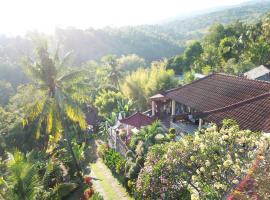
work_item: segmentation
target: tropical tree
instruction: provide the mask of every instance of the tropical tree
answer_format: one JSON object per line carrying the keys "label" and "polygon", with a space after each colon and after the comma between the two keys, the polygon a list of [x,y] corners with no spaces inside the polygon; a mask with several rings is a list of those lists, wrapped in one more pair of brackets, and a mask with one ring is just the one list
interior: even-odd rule
{"label": "tropical tree", "polygon": [[133,71],[139,68],[140,67],[145,67],[146,65],[145,61],[144,59],[140,57],[135,54],[131,54],[129,55],[124,55],[117,59],[118,64],[120,69],[124,71]]}
{"label": "tropical tree", "polygon": [[37,196],[41,189],[41,184],[39,180],[38,173],[36,166],[32,163],[26,160],[25,156],[21,153],[21,152],[17,151],[12,155],[11,156],[10,154],[11,158],[8,162],[7,167],[7,179],[0,178],[0,190],[1,188],[0,197],[1,197],[8,200],[33,200],[37,199]]}
{"label": "tropical tree", "polygon": [[184,83],[187,84],[192,82],[196,79],[195,78],[194,72],[190,71],[189,71],[185,73],[184,76]]}
{"label": "tropical tree", "polygon": [[0,79],[0,106],[5,106],[8,102],[10,97],[14,94],[14,90],[11,84],[12,83],[10,83],[6,81],[1,81]]}
{"label": "tropical tree", "polygon": [[[160,122],[158,121],[157,121],[152,124],[142,129],[138,134],[134,134],[131,139],[130,145],[135,151],[135,149],[139,144],[144,150],[144,152],[147,152],[149,147],[155,144],[155,137],[160,134],[164,135],[164,130],[162,127]],[[140,143],[141,142],[143,143]]]}
{"label": "tropical tree", "polygon": [[146,69],[140,68],[125,77],[121,89],[122,93],[129,99],[133,101],[137,109],[142,111],[147,108],[147,103],[149,96],[153,95],[162,90],[165,90],[177,86],[178,82],[177,78],[175,78],[173,70],[166,70],[164,63],[159,63],[154,65],[150,68]]}
{"label": "tropical tree", "polygon": [[87,102],[89,98],[84,94],[88,89],[87,85],[81,82],[86,78],[84,76],[85,72],[79,71],[71,71],[63,70],[64,65],[68,57],[68,54],[61,60],[59,59],[57,51],[53,57],[49,55],[48,50],[47,42],[43,42],[37,49],[36,61],[34,62],[28,59],[24,63],[25,69],[27,74],[32,81],[33,86],[42,94],[38,100],[27,106],[27,114],[23,122],[24,127],[31,122],[36,123],[36,129],[35,134],[37,139],[45,135],[50,135],[50,140],[53,142],[59,141],[63,133],[67,141],[68,147],[80,175],[81,169],[72,149],[71,140],[68,131],[67,122],[77,123],[82,130],[86,129],[87,125],[84,114],[80,107],[80,104]]}
{"label": "tropical tree", "polygon": [[109,55],[102,58],[102,62],[108,67],[107,72],[108,70],[108,76],[107,76],[111,84],[117,89],[119,89],[119,82],[122,76],[122,74],[118,65],[118,62],[115,55]]}
{"label": "tropical tree", "polygon": [[110,117],[113,112],[117,114],[122,113],[120,114],[128,115],[130,111],[132,105],[131,101],[126,98],[122,93],[108,90],[101,90],[96,97],[95,104],[96,108],[97,107],[100,114],[102,116],[106,118]]}

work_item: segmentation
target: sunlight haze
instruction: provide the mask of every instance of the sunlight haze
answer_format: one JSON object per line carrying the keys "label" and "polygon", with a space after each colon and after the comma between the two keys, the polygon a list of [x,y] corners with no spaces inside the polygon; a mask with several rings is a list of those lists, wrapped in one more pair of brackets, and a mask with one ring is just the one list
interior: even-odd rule
{"label": "sunlight haze", "polygon": [[55,27],[66,27],[70,26],[84,29],[89,27],[100,28],[106,26],[118,26],[156,23],[167,18],[190,13],[196,11],[219,6],[234,5],[244,2],[246,0],[207,0],[203,1],[199,0],[165,0],[139,0],[135,1],[127,0],[117,0],[113,1],[107,0],[93,0],[89,1],[83,0],[49,0],[45,1],[35,0],[27,0],[23,1],[19,0],[11,0],[7,1],[2,1],[0,14],[1,24],[0,33],[16,35],[17,34],[23,34],[29,31],[38,30],[46,33],[50,33],[54,31]]}

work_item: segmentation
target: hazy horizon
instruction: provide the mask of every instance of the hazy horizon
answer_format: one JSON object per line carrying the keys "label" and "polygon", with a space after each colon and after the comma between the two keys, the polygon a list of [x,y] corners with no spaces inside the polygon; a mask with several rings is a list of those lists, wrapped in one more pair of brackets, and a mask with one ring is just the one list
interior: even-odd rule
{"label": "hazy horizon", "polygon": [[0,19],[2,19],[0,30],[0,34],[11,35],[22,35],[29,31],[37,31],[47,33],[53,33],[56,27],[64,28],[71,27],[86,29],[90,27],[97,28],[102,28],[106,26],[117,26],[138,25],[156,23],[163,20],[177,16],[191,14],[195,12],[216,7],[235,5],[248,1],[249,0],[203,0],[191,0],[187,1],[177,0],[160,0],[156,1],[152,0],[145,1],[141,0],[134,1],[128,0],[117,0],[113,1],[105,0],[95,0],[91,1],[83,0],[71,0],[67,1],[61,0],[56,1],[50,0],[45,1],[35,0],[28,0],[24,1],[14,0],[9,0],[11,1],[2,2],[2,10],[0,13]]}

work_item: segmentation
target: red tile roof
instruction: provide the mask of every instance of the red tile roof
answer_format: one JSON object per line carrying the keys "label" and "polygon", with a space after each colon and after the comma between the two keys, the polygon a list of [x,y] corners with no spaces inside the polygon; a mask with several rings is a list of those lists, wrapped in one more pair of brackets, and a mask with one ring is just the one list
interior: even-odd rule
{"label": "red tile roof", "polygon": [[239,125],[242,129],[249,129],[253,131],[262,131],[270,134],[270,94],[268,91],[267,93],[242,101],[238,103],[223,107],[223,108],[213,110],[204,112],[198,115],[198,116],[202,117],[208,121],[220,124],[223,119],[232,119],[236,120]]}
{"label": "red tile roof", "polygon": [[142,113],[138,112],[128,117],[121,120],[120,121],[121,123],[126,124],[133,126],[137,128],[141,128],[141,127],[149,125],[153,123],[156,119],[152,117],[150,117]]}
{"label": "red tile roof", "polygon": [[268,82],[247,79],[247,78],[228,75],[216,73],[205,77],[186,85],[165,92],[165,96],[178,102],[188,106],[198,111],[205,111],[212,110],[220,108],[240,102],[245,100],[265,93],[270,91],[270,83]]}

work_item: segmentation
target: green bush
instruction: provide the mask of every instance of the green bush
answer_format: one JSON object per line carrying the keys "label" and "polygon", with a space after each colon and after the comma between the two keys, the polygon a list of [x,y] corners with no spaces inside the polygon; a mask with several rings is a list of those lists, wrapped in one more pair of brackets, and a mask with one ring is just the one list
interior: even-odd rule
{"label": "green bush", "polygon": [[175,128],[170,128],[168,134],[175,134],[176,132]]}
{"label": "green bush", "polygon": [[119,173],[124,171],[125,161],[125,159],[117,152],[111,149],[109,149],[109,150],[105,152],[103,159],[105,164],[114,172]]}
{"label": "green bush", "polygon": [[136,181],[134,180],[128,180],[128,185],[127,185],[129,190],[132,192],[134,192],[136,188]]}
{"label": "green bush", "polygon": [[108,150],[108,145],[106,144],[101,144],[103,145],[99,145],[97,149],[97,153],[100,158],[104,158],[104,156],[109,149]]}
{"label": "green bush", "polygon": [[125,166],[126,160],[124,159],[119,160],[116,164],[116,173],[120,174],[124,174],[125,170]]}

